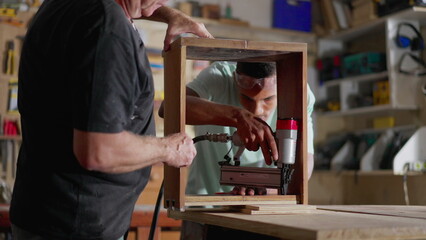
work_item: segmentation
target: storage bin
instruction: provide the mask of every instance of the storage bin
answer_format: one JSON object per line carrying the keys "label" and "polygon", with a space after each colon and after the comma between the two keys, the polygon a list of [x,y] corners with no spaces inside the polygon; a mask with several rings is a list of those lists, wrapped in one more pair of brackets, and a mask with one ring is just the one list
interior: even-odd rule
{"label": "storage bin", "polygon": [[277,28],[281,28],[300,31],[311,32],[312,28],[311,17],[311,0],[274,0],[273,9],[273,27]]}
{"label": "storage bin", "polygon": [[343,62],[344,77],[354,76],[364,74],[381,72],[386,70],[386,58],[385,54],[376,52],[365,52],[351,55],[344,57]]}

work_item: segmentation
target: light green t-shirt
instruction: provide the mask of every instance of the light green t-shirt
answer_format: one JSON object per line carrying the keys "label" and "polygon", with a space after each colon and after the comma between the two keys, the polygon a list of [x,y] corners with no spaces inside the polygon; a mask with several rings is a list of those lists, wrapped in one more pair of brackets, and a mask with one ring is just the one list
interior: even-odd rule
{"label": "light green t-shirt", "polygon": [[[188,194],[213,194],[217,192],[227,192],[232,190],[233,186],[223,186],[219,185],[220,171],[219,161],[224,161],[224,157],[229,151],[229,155],[232,159],[239,147],[234,147],[230,142],[226,143],[215,143],[207,141],[202,141],[195,144],[197,150],[197,154],[190,168],[186,192]],[[236,64],[228,62],[216,62],[204,70],[191,82],[187,86],[196,92],[200,97],[217,103],[242,107],[239,101],[238,94],[238,89],[233,80],[233,73],[236,68]],[[266,166],[261,149],[256,152],[245,150],[240,158],[241,162],[241,166],[262,167],[276,167],[274,166]],[[307,122],[308,134],[308,152],[313,154],[313,131],[311,114],[314,106],[315,98],[308,85],[308,102],[307,106],[308,116]],[[212,125],[199,125],[195,127],[195,136],[203,135],[207,133],[226,133],[231,135],[238,129],[231,127],[227,127]],[[275,132],[276,126],[277,112],[276,109],[267,122]]]}

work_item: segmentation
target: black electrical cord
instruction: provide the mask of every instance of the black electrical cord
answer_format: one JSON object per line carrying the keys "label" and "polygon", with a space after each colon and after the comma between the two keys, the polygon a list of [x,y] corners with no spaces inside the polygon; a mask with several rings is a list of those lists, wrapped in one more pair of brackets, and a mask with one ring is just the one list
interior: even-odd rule
{"label": "black electrical cord", "polygon": [[[154,239],[155,231],[157,224],[160,207],[161,200],[163,196],[164,188],[164,180],[163,180],[160,188],[156,203],[152,221],[148,240],[152,240]],[[192,139],[194,143],[204,140],[207,140],[207,136],[205,135],[200,135],[202,136],[198,136]]]}
{"label": "black electrical cord", "polygon": [[160,203],[163,196],[164,186],[164,180],[163,180],[159,191],[156,203],[151,226],[148,240],[152,240],[154,239],[155,231],[157,224],[159,212],[160,207]]}

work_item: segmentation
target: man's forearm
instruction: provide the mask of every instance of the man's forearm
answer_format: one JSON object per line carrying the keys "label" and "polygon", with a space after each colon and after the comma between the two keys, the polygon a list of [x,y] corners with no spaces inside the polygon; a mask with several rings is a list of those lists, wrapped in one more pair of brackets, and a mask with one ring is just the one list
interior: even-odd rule
{"label": "man's forearm", "polygon": [[74,153],[81,166],[85,169],[110,173],[121,173],[133,171],[148,166],[158,163],[165,163],[171,166],[178,167],[190,164],[196,152],[191,139],[184,134],[174,134],[164,138],[158,138],[150,136],[141,136],[125,131],[118,133],[102,133],[81,131],[76,129],[74,131]]}
{"label": "man's forearm", "polygon": [[[236,116],[241,115],[241,112],[246,112],[246,110],[233,106],[221,104],[216,103],[199,97],[196,92],[191,89],[187,87],[186,104],[186,124],[191,125],[217,125],[224,126],[237,127],[238,119]],[[160,106],[159,113],[158,111],[160,117],[164,118],[164,101]]]}
{"label": "man's forearm", "polygon": [[142,19],[145,19],[153,21],[162,22],[167,23],[168,24],[173,17],[178,14],[183,14],[177,10],[166,6],[163,6],[158,9],[149,17],[142,17]]}
{"label": "man's forearm", "polygon": [[190,125],[215,125],[236,127],[238,122],[236,116],[241,109],[239,109],[233,106],[225,105],[216,103],[197,97],[187,96],[186,100],[187,104],[186,115],[186,123]]}
{"label": "man's forearm", "polygon": [[74,152],[81,165],[88,170],[93,170],[110,173],[119,173],[133,171],[165,160],[166,153],[165,148],[168,147],[161,143],[160,139],[156,139],[155,137],[141,137],[125,131],[116,134],[98,133],[94,133],[75,130],[74,133]]}

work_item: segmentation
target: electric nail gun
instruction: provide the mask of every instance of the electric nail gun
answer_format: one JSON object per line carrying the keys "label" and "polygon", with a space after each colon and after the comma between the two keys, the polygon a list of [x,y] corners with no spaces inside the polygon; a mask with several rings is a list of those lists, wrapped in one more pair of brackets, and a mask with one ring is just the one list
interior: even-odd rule
{"label": "electric nail gun", "polygon": [[220,184],[225,185],[252,187],[274,188],[280,190],[277,192],[281,195],[286,195],[288,191],[288,187],[294,171],[293,166],[295,162],[297,141],[297,135],[298,125],[296,120],[292,118],[285,119],[277,119],[277,130],[275,135],[277,142],[279,157],[275,163],[277,168],[240,167],[240,161],[239,159],[245,148],[243,144],[235,132],[231,137],[227,134],[207,134],[203,136],[200,136],[198,140],[207,140],[215,142],[226,142],[231,141],[234,145],[239,146],[237,153],[233,156],[234,165],[231,164],[231,158],[227,155],[225,155],[225,161],[220,161],[221,171]]}

